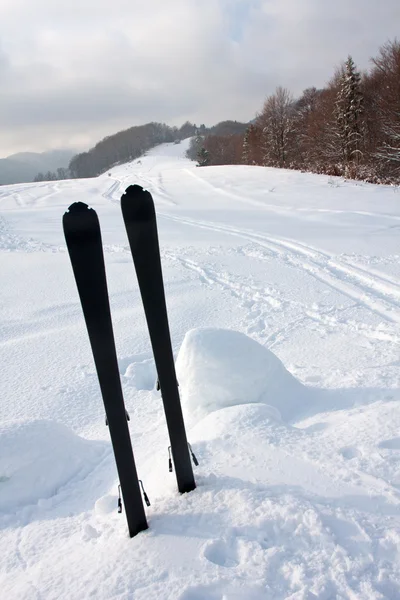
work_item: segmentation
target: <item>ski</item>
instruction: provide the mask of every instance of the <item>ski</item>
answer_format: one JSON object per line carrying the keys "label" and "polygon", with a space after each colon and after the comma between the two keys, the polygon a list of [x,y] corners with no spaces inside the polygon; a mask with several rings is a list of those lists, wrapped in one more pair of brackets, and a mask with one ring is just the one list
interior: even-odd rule
{"label": "ski", "polygon": [[180,493],[189,492],[196,487],[192,468],[179,394],[175,370],[166,305],[159,246],[155,209],[151,194],[138,185],[132,185],[127,188],[121,199],[121,207],[138,281],[151,341],[166,418],[178,487]]}
{"label": "ski", "polygon": [[109,301],[100,227],[96,212],[80,201],[71,205],[63,217],[63,229],[86,324],[100,386],[112,443],[125,508],[130,538],[148,527],[141,495],[127,421],[127,415],[124,403],[116,353]]}

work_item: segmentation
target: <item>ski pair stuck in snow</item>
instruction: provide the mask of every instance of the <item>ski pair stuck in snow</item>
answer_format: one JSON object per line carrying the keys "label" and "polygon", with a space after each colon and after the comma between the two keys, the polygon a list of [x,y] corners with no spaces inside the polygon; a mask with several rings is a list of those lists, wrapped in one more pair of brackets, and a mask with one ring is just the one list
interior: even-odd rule
{"label": "ski pair stuck in snow", "polygon": [[[63,217],[64,233],[89,337],[105,409],[127,518],[129,533],[131,537],[148,527],[141,495],[141,482],[138,478],[127,421],[129,417],[125,408],[118,366],[108,293],[100,226],[96,212],[80,201],[71,205]],[[167,423],[178,488],[181,493],[188,492],[196,488],[189,452],[178,389],[171,343],[163,282],[154,202],[150,193],[137,185],[128,187],[121,199],[121,208],[135,267],[150,336]],[[146,505],[148,500],[144,493]]]}

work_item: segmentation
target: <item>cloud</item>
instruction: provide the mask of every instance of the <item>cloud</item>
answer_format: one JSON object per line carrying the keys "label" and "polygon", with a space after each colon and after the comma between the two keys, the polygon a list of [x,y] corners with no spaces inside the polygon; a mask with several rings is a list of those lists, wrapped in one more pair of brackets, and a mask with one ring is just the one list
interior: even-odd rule
{"label": "cloud", "polygon": [[321,86],[329,79],[336,65],[351,52],[360,67],[367,67],[369,58],[387,38],[394,38],[400,18],[399,0],[385,0],[384,4],[371,0],[301,0],[145,0],[71,0],[67,4],[51,0],[2,0],[0,7],[0,97],[1,156],[20,150],[40,150],[62,145],[88,147],[104,135],[120,129],[152,120],[178,124],[187,119],[200,123],[212,124],[224,118],[251,119],[266,97],[278,85],[288,86],[296,94],[309,85]]}

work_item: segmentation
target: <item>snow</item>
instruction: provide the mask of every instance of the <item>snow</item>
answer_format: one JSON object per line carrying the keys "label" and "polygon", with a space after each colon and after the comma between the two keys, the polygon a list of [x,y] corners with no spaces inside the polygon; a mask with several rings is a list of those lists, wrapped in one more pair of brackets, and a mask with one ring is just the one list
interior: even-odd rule
{"label": "snow", "polygon": [[2,451],[0,458],[0,480],[2,484],[2,494],[0,498],[0,511],[7,512],[37,504],[48,507],[58,490],[66,486],[71,479],[89,474],[104,456],[106,449],[102,443],[85,440],[72,432],[65,426],[57,422],[32,420],[18,422],[8,421],[0,426],[0,447]]}
{"label": "snow", "polygon": [[[197,168],[183,156],[188,143],[159,146],[131,164],[118,166],[98,178],[0,187],[0,530],[0,587],[2,597],[21,599],[65,599],[272,600],[394,599],[400,597],[400,360],[400,270],[399,261],[400,195],[394,188],[296,172],[242,166]],[[97,379],[61,226],[62,213],[76,200],[95,207],[102,227],[106,266],[119,365],[137,468],[152,504],[146,512],[150,529],[129,540],[124,514],[117,514],[118,480]],[[168,472],[168,435],[146,325],[118,201],[127,186],[136,183],[150,190],[156,202],[168,311],[188,438],[201,465],[195,469],[196,491],[179,496],[174,475]]]}
{"label": "snow", "polygon": [[298,416],[298,412],[306,409],[307,398],[302,385],[287,371],[281,361],[270,351],[242,333],[228,330],[205,328],[188,331],[184,339],[176,363],[177,375],[181,390],[185,422],[190,423],[216,410],[230,406],[251,403],[264,403],[273,407],[276,418],[294,419]]}

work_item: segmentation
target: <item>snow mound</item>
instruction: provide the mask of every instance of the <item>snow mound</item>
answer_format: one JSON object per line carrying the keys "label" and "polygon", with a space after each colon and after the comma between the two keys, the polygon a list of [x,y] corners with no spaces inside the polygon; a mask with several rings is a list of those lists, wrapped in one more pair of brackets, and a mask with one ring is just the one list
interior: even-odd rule
{"label": "snow mound", "polygon": [[275,409],[277,418],[288,420],[295,418],[306,401],[305,387],[288,372],[281,361],[270,351],[244,334],[231,330],[207,328],[189,330],[184,339],[176,363],[177,376],[179,382],[185,418],[191,426],[212,412],[235,405],[259,403],[267,404]]}
{"label": "snow mound", "polygon": [[0,424],[0,511],[13,511],[17,508],[49,499],[60,491],[61,487],[76,479],[83,479],[103,457],[105,447],[103,443],[85,440],[76,435],[63,425],[52,421],[38,420],[34,421],[13,421]]}
{"label": "snow mound", "polygon": [[225,441],[227,444],[231,444],[232,437],[237,441],[239,435],[244,433],[253,436],[261,432],[260,437],[267,438],[266,431],[273,432],[286,430],[290,431],[294,428],[284,423],[280,418],[279,412],[274,408],[265,404],[257,403],[255,404],[244,404],[227,407],[222,410],[215,411],[209,414],[190,429],[190,441],[194,443],[201,442]]}

